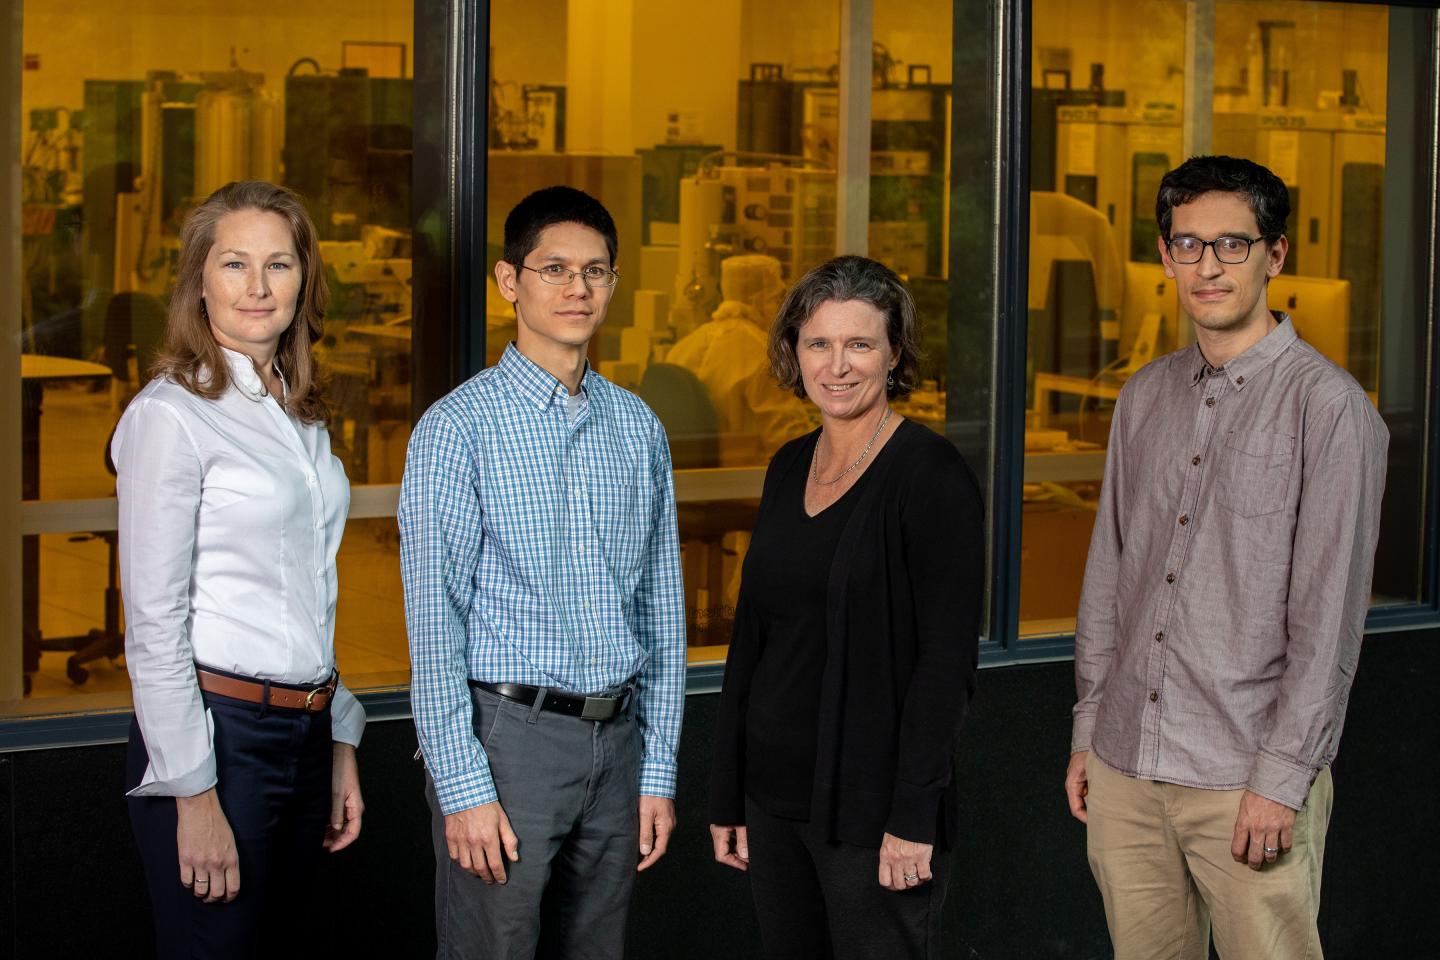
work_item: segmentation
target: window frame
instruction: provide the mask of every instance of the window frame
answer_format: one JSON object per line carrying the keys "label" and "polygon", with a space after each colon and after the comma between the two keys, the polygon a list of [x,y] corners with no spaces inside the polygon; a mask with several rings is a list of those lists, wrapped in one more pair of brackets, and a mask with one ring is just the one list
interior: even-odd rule
{"label": "window frame", "polygon": [[[1071,659],[1074,652],[1074,634],[1021,638],[1019,615],[1029,240],[1031,0],[994,0],[984,5],[953,0],[953,77],[973,76],[977,57],[986,61],[984,97],[954,97],[951,146],[955,171],[980,163],[989,176],[962,181],[952,170],[952,227],[960,196],[987,215],[986,248],[952,242],[950,276],[982,275],[991,280],[982,317],[990,333],[989,421],[967,435],[962,425],[953,438],[970,459],[987,499],[988,627],[981,639],[981,667]],[[414,0],[414,102],[444,104],[443,110],[415,113],[411,211],[414,245],[413,356],[446,358],[444,362],[413,365],[412,414],[417,418],[430,404],[485,366],[486,171],[490,11],[486,0]],[[1431,188],[1425,236],[1424,401],[1420,428],[1425,478],[1418,600],[1370,610],[1366,634],[1440,626],[1440,447],[1433,434],[1440,417],[1440,346],[1434,332],[1440,305],[1436,258],[1440,245],[1440,191]],[[125,708],[0,720],[0,752],[124,742],[133,711]],[[1415,91],[1429,118],[1428,137],[1416,146],[1415,164],[1436,184],[1440,161],[1440,16],[1433,17],[1423,89]],[[0,515],[7,519],[0,568],[19,570],[20,538],[35,522],[21,519],[18,459],[0,475],[0,495],[15,489]],[[408,683],[359,693],[372,722],[410,717]],[[712,662],[687,666],[687,694],[718,692],[724,663]],[[0,401],[0,422],[18,424],[18,396]],[[8,122],[3,139],[19,154],[19,120]],[[377,516],[392,516],[382,506],[399,488],[375,489]],[[0,208],[18,210],[19,197],[0,183]],[[18,605],[20,589],[17,576],[8,578],[1,596]],[[1438,4],[1400,0],[1385,5],[1438,10]],[[951,313],[976,310],[976,302],[958,302],[952,288]],[[18,347],[0,346],[0,362],[18,359]],[[19,89],[0,82],[0,95],[19,97]],[[983,128],[988,138],[965,135]],[[37,518],[45,507],[30,506]]]}
{"label": "window frame", "polygon": [[[443,110],[414,111],[411,219],[414,240],[412,356],[444,356],[446,363],[413,364],[412,419],[482,366],[484,357],[484,198],[486,98],[474,95],[487,75],[489,4],[481,0],[413,0],[413,103],[443,103]],[[117,528],[115,499],[21,502],[19,458],[10,458],[0,476],[1,518],[0,569],[15,574],[3,577],[0,653],[20,664],[20,554],[24,535]],[[122,742],[127,740],[132,707],[87,707],[82,703],[75,711],[38,709],[35,714],[0,718],[0,754],[16,751]],[[356,487],[350,514],[351,519],[395,517],[399,488],[395,483]],[[371,720],[409,717],[409,686],[401,684],[366,690],[358,694]],[[0,400],[0,441],[10,437],[11,424],[16,425],[10,449],[19,449],[19,391]],[[3,140],[19,157],[21,120],[16,110],[4,129]],[[7,179],[0,186],[0,208],[14,211],[17,225],[20,198]],[[0,362],[20,363],[18,339],[0,337]],[[0,95],[19,103],[20,87],[0,81]],[[22,32],[16,30],[13,45],[18,63]],[[0,277],[12,271],[8,260],[0,264]]]}
{"label": "window frame", "polygon": [[[1026,308],[1029,253],[1030,75],[1033,47],[1030,26],[1034,0],[1020,0],[1011,14],[1018,21],[1006,32],[1005,85],[1020,118],[1000,162],[1012,171],[1000,229],[1002,250],[1012,263],[1028,265],[997,276],[998,293],[1007,321],[996,330],[1000,386],[995,393],[1011,401],[996,404],[997,439],[996,464],[996,489],[1002,492],[993,508],[997,518],[996,542],[1010,546],[1010,554],[995,557],[992,622],[1002,624],[1001,646],[982,655],[982,666],[1073,659],[1074,632],[1022,638],[1019,633],[1019,574],[1024,443],[1024,394],[1028,316]],[[1364,630],[1367,635],[1440,626],[1440,516],[1440,444],[1436,443],[1435,428],[1440,419],[1440,349],[1435,328],[1440,292],[1437,282],[1437,253],[1440,249],[1440,189],[1432,185],[1428,199],[1428,223],[1423,225],[1425,290],[1418,300],[1424,307],[1423,413],[1418,427],[1422,447],[1420,459],[1425,470],[1417,600],[1372,608],[1367,613]],[[1435,186],[1440,170],[1440,4],[1415,0],[1321,0],[1327,2],[1433,10],[1423,82],[1415,94],[1429,118],[1428,129],[1416,145],[1415,167],[1426,171],[1427,182]],[[998,7],[1010,6],[1009,0],[992,0]]]}

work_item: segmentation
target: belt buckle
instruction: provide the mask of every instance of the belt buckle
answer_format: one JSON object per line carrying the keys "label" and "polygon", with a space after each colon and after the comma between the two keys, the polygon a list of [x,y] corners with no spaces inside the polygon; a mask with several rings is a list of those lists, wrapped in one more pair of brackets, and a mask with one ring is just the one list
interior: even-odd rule
{"label": "belt buckle", "polygon": [[307,712],[317,712],[323,708],[323,706],[316,707],[313,702],[315,697],[319,694],[328,694],[331,689],[327,686],[313,688],[306,696],[303,709]]}
{"label": "belt buckle", "polygon": [[607,720],[614,716],[615,698],[607,697],[596,697],[586,696],[581,715],[581,719],[593,721]]}

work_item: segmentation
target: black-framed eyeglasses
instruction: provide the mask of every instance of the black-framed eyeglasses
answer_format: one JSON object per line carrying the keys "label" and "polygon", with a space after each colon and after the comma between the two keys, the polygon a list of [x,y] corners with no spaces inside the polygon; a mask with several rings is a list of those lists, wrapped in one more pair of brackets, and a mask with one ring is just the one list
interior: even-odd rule
{"label": "black-framed eyeglasses", "polygon": [[1254,244],[1265,239],[1264,237],[1248,238],[1236,236],[1222,236],[1210,241],[1203,241],[1196,237],[1180,236],[1168,240],[1167,245],[1172,261],[1182,264],[1196,264],[1203,258],[1205,247],[1211,247],[1220,263],[1234,265],[1245,263]]}
{"label": "black-framed eyeglasses", "polygon": [[556,262],[536,269],[520,263],[519,268],[538,273],[544,282],[555,285],[569,285],[578,275],[589,287],[612,287],[620,277],[614,270],[595,264],[588,265],[579,271],[573,271]]}

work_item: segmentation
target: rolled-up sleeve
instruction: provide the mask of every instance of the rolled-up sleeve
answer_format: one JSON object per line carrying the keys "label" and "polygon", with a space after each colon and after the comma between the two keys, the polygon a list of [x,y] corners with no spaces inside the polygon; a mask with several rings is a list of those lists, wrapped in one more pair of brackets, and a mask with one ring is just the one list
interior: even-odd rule
{"label": "rolled-up sleeve", "polygon": [[1334,756],[1359,655],[1369,597],[1387,463],[1388,430],[1367,397],[1359,389],[1346,392],[1307,415],[1303,439],[1302,494],[1295,530],[1287,616],[1286,661],[1272,718],[1262,737],[1247,785],[1252,792],[1300,810],[1320,768]]}
{"label": "rolled-up sleeve", "polygon": [[412,672],[411,703],[419,742],[442,812],[448,815],[498,799],[485,751],[473,733],[473,710],[468,685],[466,620],[474,594],[473,582],[482,546],[482,515],[476,454],[465,433],[440,411],[434,409],[421,419],[409,443],[398,515],[401,538],[401,567]]}
{"label": "rolled-up sleeve", "polygon": [[149,761],[142,782],[129,793],[135,796],[193,796],[216,785],[212,730],[196,679],[188,621],[197,521],[202,492],[202,467],[199,454],[178,413],[162,401],[141,397],[131,404],[115,434],[112,449],[117,475],[120,577],[126,617],[125,650],[135,709]]}

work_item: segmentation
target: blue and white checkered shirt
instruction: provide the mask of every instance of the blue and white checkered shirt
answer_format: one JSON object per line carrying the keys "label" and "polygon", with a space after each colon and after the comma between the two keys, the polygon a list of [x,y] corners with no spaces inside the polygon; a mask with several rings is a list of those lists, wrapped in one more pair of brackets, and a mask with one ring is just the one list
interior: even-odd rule
{"label": "blue and white checkered shirt", "polygon": [[522,683],[575,692],[597,692],[637,678],[637,712],[645,735],[640,793],[673,798],[685,681],[685,624],[670,454],[662,425],[641,400],[589,370],[582,377],[580,409],[568,417],[565,387],[511,345],[498,364],[481,372],[440,400],[422,417],[410,440],[398,514],[406,614],[412,665],[411,701],[419,740],[443,813],[450,814],[498,799],[485,751],[472,731],[472,705],[467,680]]}

